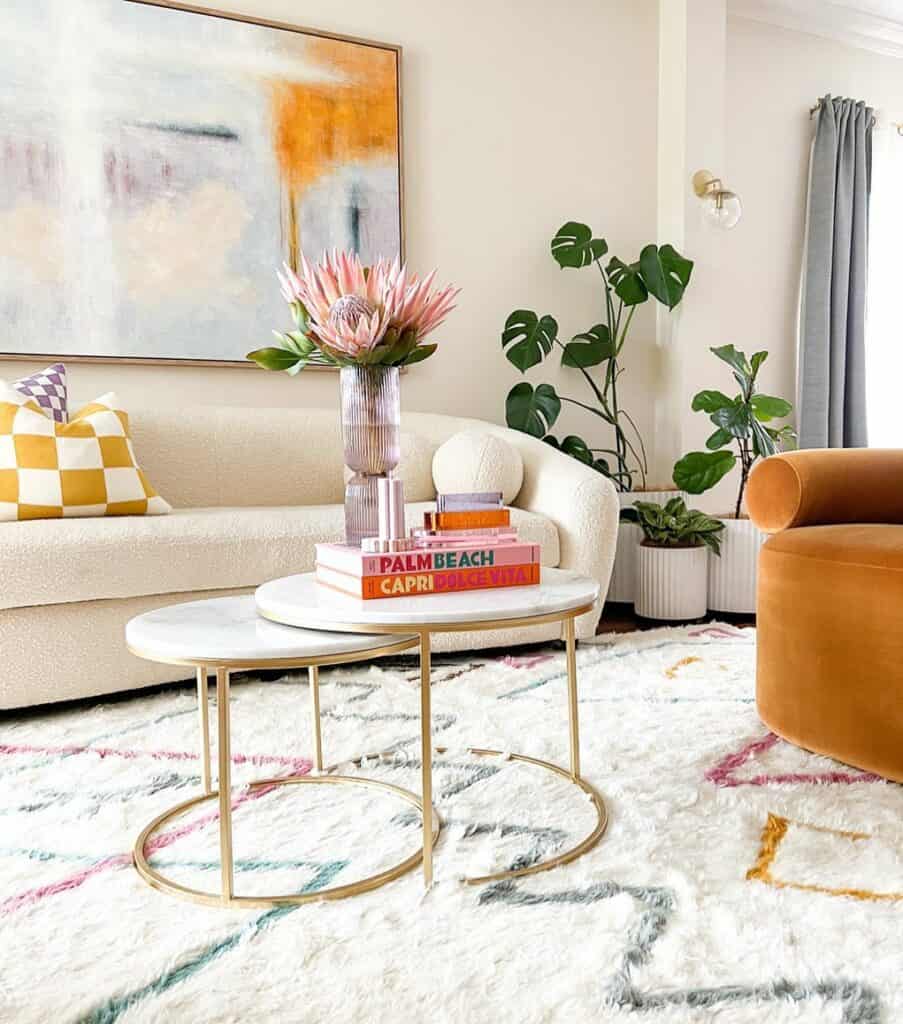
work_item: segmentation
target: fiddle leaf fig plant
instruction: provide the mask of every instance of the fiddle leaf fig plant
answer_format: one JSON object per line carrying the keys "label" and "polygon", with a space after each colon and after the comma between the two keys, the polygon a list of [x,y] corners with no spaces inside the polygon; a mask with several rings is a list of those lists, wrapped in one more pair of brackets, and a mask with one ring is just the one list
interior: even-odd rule
{"label": "fiddle leaf fig plant", "polygon": [[[636,261],[628,264],[613,255],[603,264],[609,248],[605,239],[596,237],[588,225],[570,220],[559,229],[549,245],[552,256],[561,269],[580,269],[595,265],[600,276],[604,319],[563,341],[555,317],[525,309],[514,310],[507,318],[500,340],[507,359],[523,374],[559,350],[561,366],[578,371],[588,392],[584,400],[559,394],[551,384],[543,383],[535,388],[526,381],[513,386],[506,399],[506,425],[539,438],[611,478],[619,490],[628,491],[634,488],[635,476],[644,487],[648,465],[644,443],[634,419],[622,405],[618,392],[622,352],[636,308],[651,297],[671,310],[679,304],[690,281],[693,265],[670,245],[646,245]],[[608,447],[594,447],[578,435],[568,435],[559,441],[551,432],[564,403],[583,409],[599,419],[613,437]]]}
{"label": "fiddle leaf fig plant", "polygon": [[[691,409],[707,413],[716,430],[706,440],[706,452],[690,452],[675,464],[673,474],[674,484],[691,494],[699,494],[711,488],[739,464],[741,473],[734,514],[739,519],[749,473],[757,460],[794,445],[797,436],[789,424],[775,425],[774,421],[786,418],[792,412],[792,405],[784,399],[760,393],[756,390],[758,373],[768,354],[765,350],[748,357],[731,344],[709,350],[730,367],[740,392],[731,398],[719,390],[704,390],[697,393],[692,400]],[[728,449],[736,444],[736,453]]]}

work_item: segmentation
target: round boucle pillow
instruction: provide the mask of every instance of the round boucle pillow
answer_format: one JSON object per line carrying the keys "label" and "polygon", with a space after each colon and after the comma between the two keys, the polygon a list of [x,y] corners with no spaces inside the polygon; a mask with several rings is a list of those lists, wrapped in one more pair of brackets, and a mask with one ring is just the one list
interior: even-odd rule
{"label": "round boucle pillow", "polygon": [[501,491],[505,504],[510,504],[516,497],[523,483],[523,464],[520,452],[507,441],[495,434],[477,428],[455,434],[436,450],[432,464],[433,481],[438,493],[451,493]]}

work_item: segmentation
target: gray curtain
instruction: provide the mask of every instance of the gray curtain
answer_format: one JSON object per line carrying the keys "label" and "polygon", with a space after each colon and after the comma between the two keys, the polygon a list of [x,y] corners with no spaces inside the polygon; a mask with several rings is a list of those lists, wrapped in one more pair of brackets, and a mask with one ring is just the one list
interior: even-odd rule
{"label": "gray curtain", "polygon": [[873,110],[862,102],[825,96],[820,103],[810,165],[806,239],[802,287],[798,371],[798,425],[800,446],[810,448],[866,446],[865,316],[867,281],[868,210],[871,182]]}

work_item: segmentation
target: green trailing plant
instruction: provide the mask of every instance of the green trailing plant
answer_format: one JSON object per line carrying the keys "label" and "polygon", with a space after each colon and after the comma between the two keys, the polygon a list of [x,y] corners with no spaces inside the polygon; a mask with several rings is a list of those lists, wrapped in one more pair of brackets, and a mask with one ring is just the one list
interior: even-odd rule
{"label": "green trailing plant", "polygon": [[792,410],[792,405],[784,399],[760,393],[757,389],[758,374],[768,355],[767,351],[756,352],[750,357],[732,345],[709,349],[718,358],[728,364],[741,391],[732,398],[717,390],[703,390],[695,395],[691,404],[692,410],[706,412],[716,428],[706,442],[707,452],[689,452],[674,465],[673,481],[680,489],[698,495],[711,488],[739,464],[740,478],[734,513],[736,518],[740,517],[745,489],[752,466],[761,457],[769,456],[794,445],[797,436],[790,424],[776,425],[774,421],[786,418]]}
{"label": "green trailing plant", "polygon": [[638,524],[644,536],[644,543],[658,547],[695,547],[706,546],[716,555],[720,555],[720,535],[724,528],[724,523],[698,510],[688,508],[682,498],[676,497],[669,500],[664,506],[657,503],[638,501],[631,508],[623,509],[622,518]]}
{"label": "green trailing plant", "polygon": [[[622,405],[618,393],[622,352],[636,308],[652,298],[671,310],[680,303],[694,267],[670,245],[645,245],[636,261],[629,264],[613,256],[603,263],[609,247],[604,239],[594,237],[590,226],[570,221],[561,227],[551,242],[551,254],[562,270],[595,266],[600,276],[605,319],[566,341],[560,340],[558,323],[551,315],[518,308],[508,316],[500,339],[508,360],[523,373],[545,360],[554,350],[560,352],[561,366],[578,370],[589,393],[586,401],[558,394],[552,384],[517,383],[506,398],[506,421],[508,426],[539,438],[612,479],[620,491],[632,490],[636,473],[644,487],[648,464],[643,440],[633,418]],[[593,414],[613,431],[612,447],[593,447],[579,435],[567,435],[561,440],[551,433],[565,402]]]}

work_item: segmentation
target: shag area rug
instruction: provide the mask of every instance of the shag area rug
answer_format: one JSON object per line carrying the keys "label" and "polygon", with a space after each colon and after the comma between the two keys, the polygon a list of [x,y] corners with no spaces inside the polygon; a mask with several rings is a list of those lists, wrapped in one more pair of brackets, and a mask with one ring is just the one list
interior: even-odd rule
{"label": "shag area rug", "polygon": [[[449,748],[435,766],[437,803],[446,825],[436,853],[436,885],[425,895],[419,872],[358,898],[260,912],[198,907],[153,890],[137,876],[129,855],[136,835],[153,816],[199,791],[195,697],[191,686],[77,709],[7,717],[0,726],[0,1020],[17,1024],[180,1022],[468,1022],[474,1024],[617,1021],[809,1024],[903,1022],[903,788],[788,745],[762,727],[754,707],[755,632],[714,625],[607,637],[578,649],[584,775],[603,792],[612,816],[608,832],[590,855],[551,872],[505,883],[468,887],[459,878],[547,856],[578,841],[593,826],[593,810],[583,793],[551,774],[512,760],[473,758],[468,744],[568,762],[565,655],[556,647],[436,658],[433,702],[435,739]],[[367,876],[401,859],[419,845],[419,821],[407,805],[361,786],[288,786],[264,794],[236,789],[234,819],[237,892],[313,891]],[[329,763],[389,747],[398,753],[389,764],[370,764],[362,773],[419,789],[417,663],[402,659],[322,672],[324,743]],[[310,747],[307,677],[300,673],[272,681],[237,679],[232,692],[234,781],[308,772]],[[177,880],[216,892],[219,882],[215,808],[210,803],[159,832],[151,862]]]}

